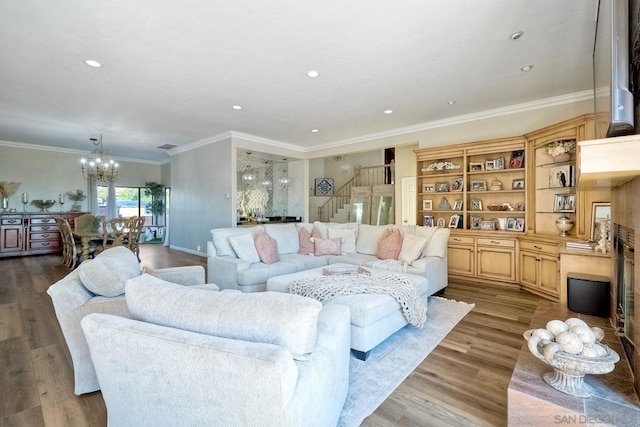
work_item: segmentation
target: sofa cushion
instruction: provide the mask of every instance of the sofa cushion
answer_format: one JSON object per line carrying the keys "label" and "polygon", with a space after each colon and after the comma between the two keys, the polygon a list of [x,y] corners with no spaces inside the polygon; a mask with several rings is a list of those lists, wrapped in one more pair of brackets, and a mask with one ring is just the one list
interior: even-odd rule
{"label": "sofa cushion", "polygon": [[250,234],[242,234],[244,235],[232,236],[228,238],[229,242],[232,247],[239,258],[251,264],[253,263],[260,262],[260,258],[255,246],[254,239]]}
{"label": "sofa cushion", "polygon": [[294,223],[288,223],[286,224],[265,224],[264,229],[266,233],[277,241],[278,253],[283,254],[294,253],[298,253],[299,247],[299,239],[298,230]]}
{"label": "sofa cushion", "polygon": [[315,252],[313,253],[317,256],[326,255],[340,255],[342,252],[341,248],[342,244],[342,238],[324,239],[314,238]]}
{"label": "sofa cushion", "polygon": [[237,284],[241,286],[252,286],[266,283],[268,278],[279,275],[292,273],[297,271],[297,266],[291,263],[280,261],[271,264],[259,263],[251,264],[249,268],[238,271],[236,276]]}
{"label": "sofa cushion", "polygon": [[[448,241],[450,233],[450,229],[446,228],[435,228],[428,242],[425,246],[423,253],[424,255],[429,257],[433,256],[443,258],[447,256]],[[428,227],[421,227],[424,228],[430,228]]]}
{"label": "sofa cushion", "polygon": [[356,230],[347,228],[343,229],[337,228],[327,228],[329,239],[340,238],[342,239],[342,243],[341,252],[349,254],[356,253]]}
{"label": "sofa cushion", "polygon": [[125,285],[127,280],[140,275],[140,266],[135,255],[132,251],[125,247],[120,246],[108,249],[92,260],[87,260],[80,264],[79,271],[79,276],[82,283],[88,290],[97,295],[109,297],[114,297],[124,293]]}
{"label": "sofa cushion", "polygon": [[421,256],[423,248],[426,243],[426,238],[417,236],[409,233],[405,233],[403,237],[402,246],[398,259],[407,263],[410,263],[417,259]]}
{"label": "sofa cushion", "polygon": [[328,263],[327,257],[321,256],[313,256],[297,254],[284,254],[280,256],[281,261],[287,263],[294,264],[296,268],[296,271],[302,271],[307,270],[313,268],[326,266]]}
{"label": "sofa cushion", "polygon": [[238,235],[249,234],[255,237],[257,233],[264,230],[263,226],[259,225],[259,226],[244,228],[220,228],[211,230],[212,240],[216,250],[217,256],[231,256],[236,257],[236,254],[229,241],[229,237]]}
{"label": "sofa cushion", "polygon": [[397,260],[402,248],[403,238],[399,230],[396,229],[390,232],[387,228],[386,235],[383,235],[378,244],[378,248],[376,254],[377,257],[383,260],[390,259]]}
{"label": "sofa cushion", "polygon": [[311,232],[305,228],[303,227],[298,229],[299,237],[299,247],[298,254],[307,255],[312,255],[315,251],[315,247],[314,243],[311,239]]}
{"label": "sofa cushion", "polygon": [[146,274],[128,281],[126,285],[127,305],[134,319],[184,330],[233,339],[274,344],[287,348],[295,358],[303,359],[305,354],[311,353],[315,348],[318,316],[323,304],[315,300],[291,294],[272,292],[249,293],[227,292],[213,292],[208,290],[194,289],[171,283]]}
{"label": "sofa cushion", "polygon": [[358,238],[356,244],[356,252],[363,254],[376,255],[379,242],[382,237],[389,228],[388,226],[379,226],[363,224],[360,224],[358,228]]}
{"label": "sofa cushion", "polygon": [[314,221],[314,225],[318,230],[320,234],[320,237],[324,239],[329,238],[328,231],[329,228],[346,229],[354,229],[356,234],[356,240],[358,237],[358,231],[359,223],[326,223],[318,221]]}
{"label": "sofa cushion", "polygon": [[279,259],[278,252],[278,248],[277,241],[273,238],[264,232],[259,232],[255,238],[255,247],[261,261],[266,264],[271,264],[277,262]]}

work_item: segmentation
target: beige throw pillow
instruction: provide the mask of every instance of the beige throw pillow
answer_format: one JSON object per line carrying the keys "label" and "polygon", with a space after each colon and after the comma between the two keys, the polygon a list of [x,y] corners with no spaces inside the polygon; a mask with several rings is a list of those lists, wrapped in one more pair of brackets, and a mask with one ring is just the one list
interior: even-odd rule
{"label": "beige throw pillow", "polygon": [[422,253],[423,248],[426,243],[426,238],[416,236],[412,234],[405,233],[403,238],[402,247],[398,259],[407,263],[411,263],[420,257]]}

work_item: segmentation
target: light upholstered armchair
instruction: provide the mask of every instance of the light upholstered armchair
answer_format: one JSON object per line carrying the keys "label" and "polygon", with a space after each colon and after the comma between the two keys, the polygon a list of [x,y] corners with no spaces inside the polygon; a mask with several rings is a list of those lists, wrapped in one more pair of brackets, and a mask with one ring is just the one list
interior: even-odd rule
{"label": "light upholstered armchair", "polygon": [[[125,247],[116,247],[104,251],[92,260],[85,261],[76,269],[50,287],[47,292],[51,297],[57,318],[69,349],[73,362],[75,385],[75,394],[89,393],[100,389],[85,337],[79,323],[88,313],[107,313],[127,318],[131,317],[125,302],[124,287],[127,280],[140,275],[140,266],[135,254]],[[203,285],[206,279],[203,266],[188,266],[154,270],[156,275],[169,281],[183,285],[198,285],[211,289],[219,289],[214,285]]]}

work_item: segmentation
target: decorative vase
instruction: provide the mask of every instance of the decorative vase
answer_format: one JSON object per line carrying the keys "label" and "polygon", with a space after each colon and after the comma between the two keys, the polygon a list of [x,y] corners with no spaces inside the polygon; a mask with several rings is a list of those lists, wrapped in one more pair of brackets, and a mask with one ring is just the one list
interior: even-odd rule
{"label": "decorative vase", "polygon": [[552,155],[553,162],[562,162],[569,161],[571,157],[571,154],[569,153],[564,153],[553,156]]}
{"label": "decorative vase", "polygon": [[560,236],[564,236],[563,237],[567,236],[567,232],[572,229],[572,228],[574,224],[572,219],[566,216],[563,216],[555,220],[556,226],[561,232]]}
{"label": "decorative vase", "polygon": [[70,209],[71,212],[80,212],[80,204],[76,201],[74,201]]}
{"label": "decorative vase", "polygon": [[9,206],[9,199],[7,197],[3,197],[2,200],[2,205],[3,211],[5,211],[6,212]]}

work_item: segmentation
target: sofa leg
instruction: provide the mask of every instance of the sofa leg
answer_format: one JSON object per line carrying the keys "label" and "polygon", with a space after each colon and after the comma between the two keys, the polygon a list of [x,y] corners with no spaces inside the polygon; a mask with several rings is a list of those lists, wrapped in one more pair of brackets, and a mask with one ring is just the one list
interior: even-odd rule
{"label": "sofa leg", "polygon": [[370,351],[364,352],[353,349],[352,350],[356,358],[363,361],[366,361],[370,353]]}

